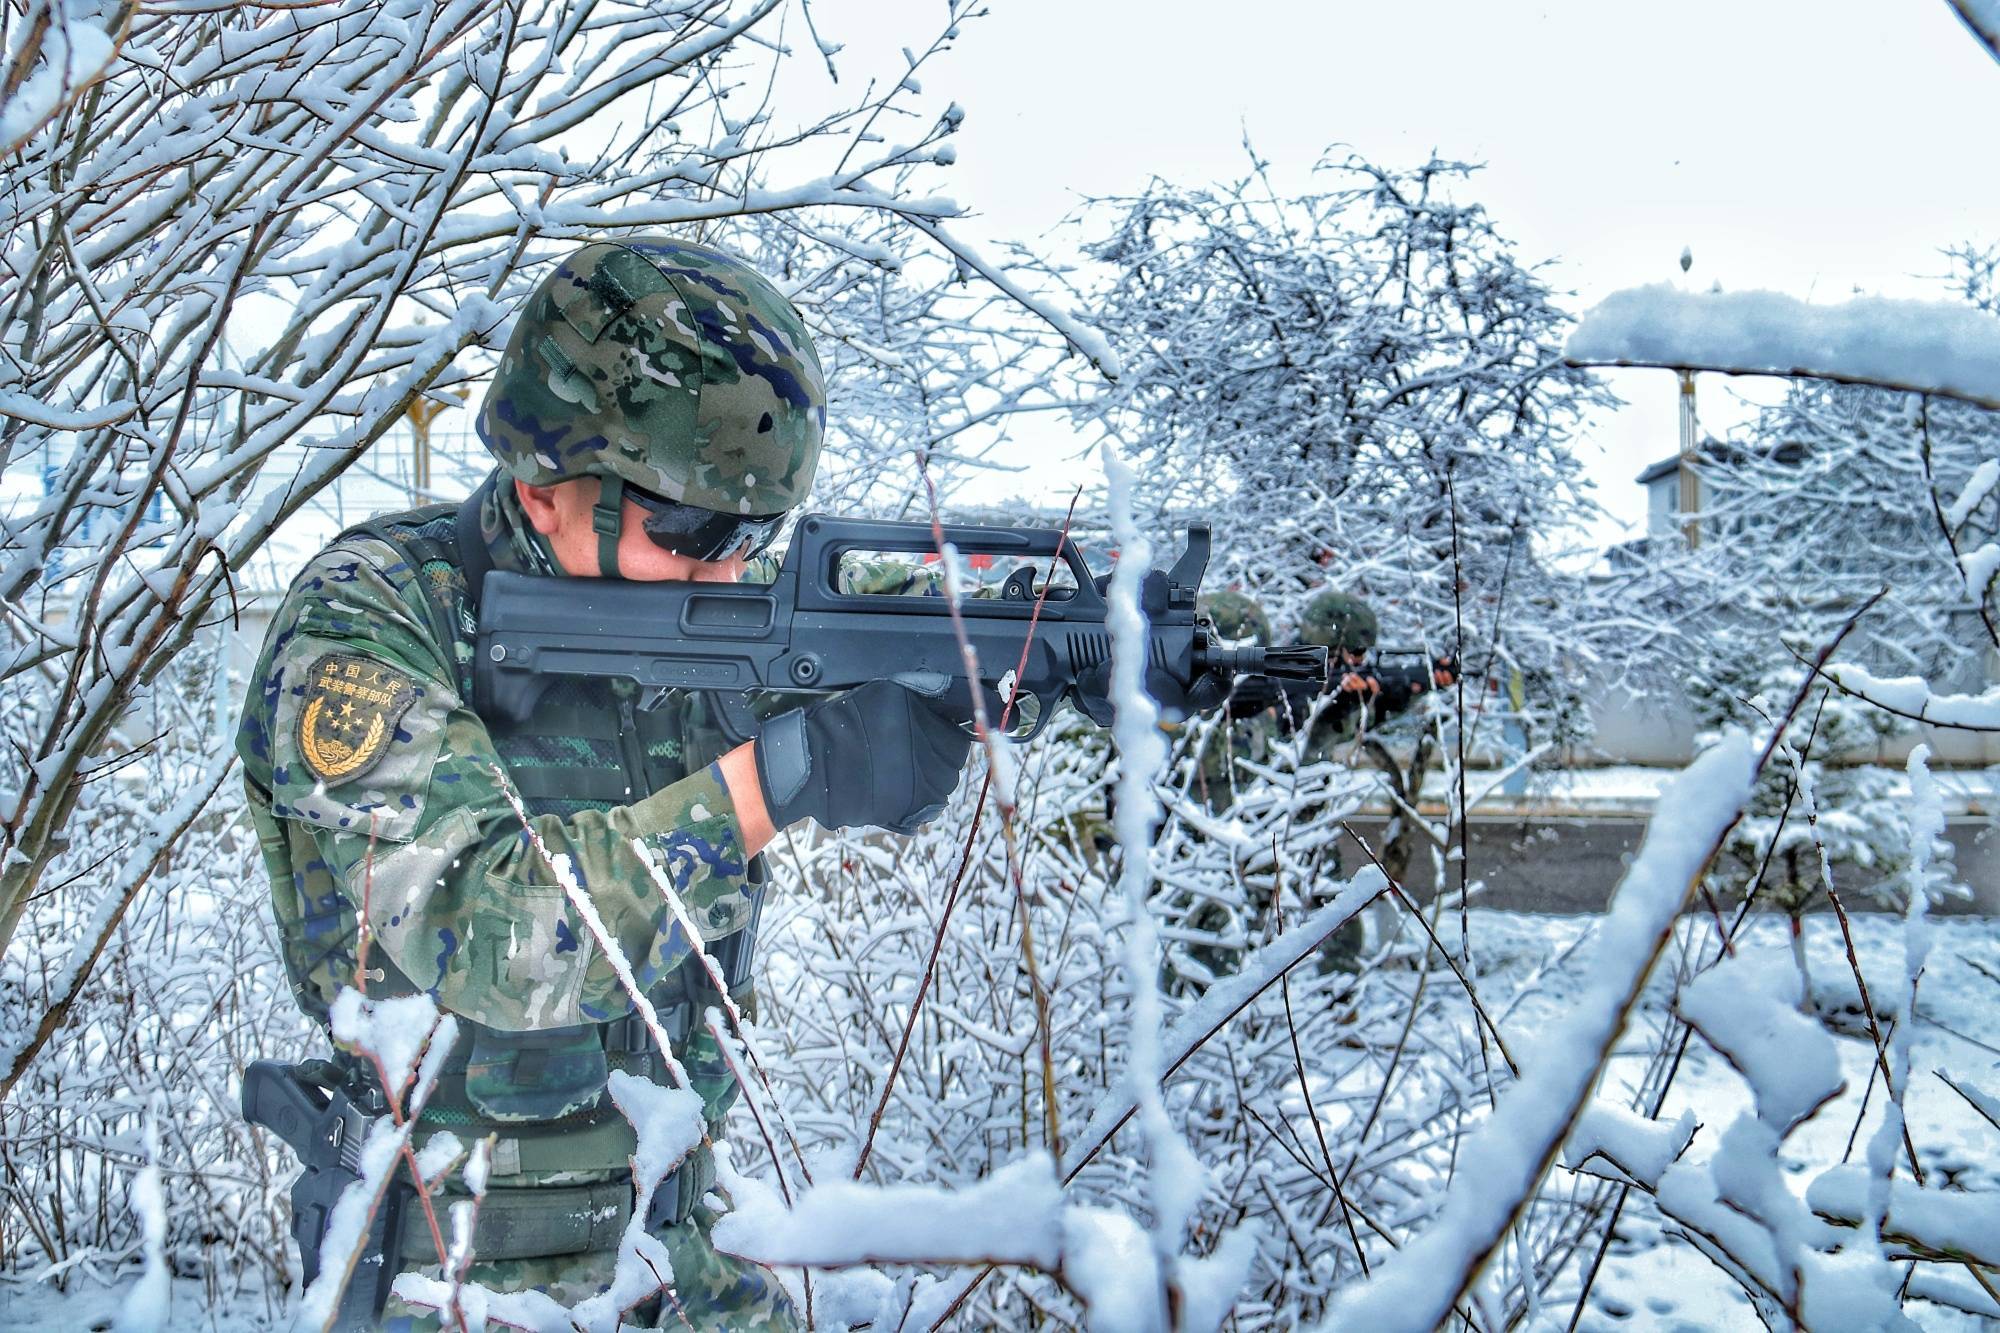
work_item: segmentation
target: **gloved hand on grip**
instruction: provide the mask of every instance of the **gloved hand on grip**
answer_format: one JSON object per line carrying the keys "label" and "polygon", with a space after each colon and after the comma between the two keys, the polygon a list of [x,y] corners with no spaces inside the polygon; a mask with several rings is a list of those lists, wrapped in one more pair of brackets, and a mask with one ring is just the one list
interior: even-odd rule
{"label": "gloved hand on grip", "polygon": [[869,825],[908,835],[940,813],[957,785],[974,737],[960,723],[970,717],[969,701],[942,676],[913,675],[875,681],[766,721],[756,743],[757,772],[773,825],[781,828],[808,816],[830,829]]}

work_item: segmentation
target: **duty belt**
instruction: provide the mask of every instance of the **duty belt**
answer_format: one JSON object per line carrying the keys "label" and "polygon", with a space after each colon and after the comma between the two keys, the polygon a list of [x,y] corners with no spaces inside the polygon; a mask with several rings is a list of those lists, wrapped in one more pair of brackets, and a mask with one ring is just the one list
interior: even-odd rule
{"label": "duty belt", "polygon": [[[633,1215],[634,1193],[629,1179],[588,1185],[491,1187],[480,1200],[473,1238],[473,1252],[478,1262],[556,1256],[617,1249]],[[686,1221],[715,1182],[713,1152],[700,1146],[656,1187],[647,1227],[656,1230]],[[430,1265],[438,1262],[429,1227],[410,1215],[404,1220],[400,1257],[408,1264]],[[436,1208],[441,1220],[449,1215],[448,1208]],[[457,1201],[457,1195],[446,1195],[441,1202]]]}

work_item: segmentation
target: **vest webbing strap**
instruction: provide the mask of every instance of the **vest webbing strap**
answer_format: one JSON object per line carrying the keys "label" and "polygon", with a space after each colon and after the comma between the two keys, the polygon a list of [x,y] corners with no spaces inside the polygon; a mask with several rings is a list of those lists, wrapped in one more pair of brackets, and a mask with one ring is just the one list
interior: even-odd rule
{"label": "vest webbing strap", "polygon": [[497,476],[490,476],[459,505],[455,521],[455,535],[460,569],[467,586],[469,604],[476,614],[485,576],[493,568],[491,555],[484,538],[481,517],[484,499],[489,489],[498,484]]}

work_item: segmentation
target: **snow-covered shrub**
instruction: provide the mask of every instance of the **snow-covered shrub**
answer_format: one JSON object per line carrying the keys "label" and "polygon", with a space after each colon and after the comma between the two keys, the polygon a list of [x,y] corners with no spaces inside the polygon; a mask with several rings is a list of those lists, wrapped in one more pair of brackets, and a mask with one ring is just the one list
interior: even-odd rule
{"label": "snow-covered shrub", "polygon": [[[147,1159],[141,1143],[149,1115],[158,1128],[166,1210],[165,1257],[174,1273],[198,1280],[217,1304],[281,1299],[288,1280],[285,1183],[290,1164],[238,1112],[238,1077],[248,1061],[302,1056],[308,1035],[278,961],[258,840],[243,815],[235,771],[217,760],[215,741],[234,703],[220,692],[213,631],[162,675],[155,691],[123,720],[126,757],[101,767],[83,792],[64,856],[74,875],[154,842],[159,849],[144,889],[125,899],[119,874],[96,900],[73,892],[43,892],[27,904],[15,945],[0,963],[0,1006],[9,1034],[0,1051],[10,1061],[37,1035],[47,1042],[0,1104],[0,1266],[66,1285],[79,1275],[106,1277],[136,1252],[139,1236],[126,1206],[127,1181]],[[78,970],[91,974],[90,985],[73,986]]]}

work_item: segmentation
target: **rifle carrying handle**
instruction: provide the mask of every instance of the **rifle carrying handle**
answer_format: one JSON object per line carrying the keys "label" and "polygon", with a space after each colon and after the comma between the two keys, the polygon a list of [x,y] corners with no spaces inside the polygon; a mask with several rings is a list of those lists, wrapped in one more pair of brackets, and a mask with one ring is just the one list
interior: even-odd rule
{"label": "rifle carrying handle", "polygon": [[[822,513],[803,515],[792,537],[797,563],[789,554],[785,563],[800,571],[796,605],[805,610],[825,609],[851,600],[839,592],[839,563],[843,554],[854,551],[912,554],[937,554],[937,535],[928,523],[850,518]],[[1061,556],[1068,565],[1080,599],[1101,604],[1092,576],[1078,547],[1058,528],[996,528],[946,524],[942,529],[944,540],[964,552],[1030,559]]]}

